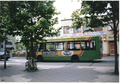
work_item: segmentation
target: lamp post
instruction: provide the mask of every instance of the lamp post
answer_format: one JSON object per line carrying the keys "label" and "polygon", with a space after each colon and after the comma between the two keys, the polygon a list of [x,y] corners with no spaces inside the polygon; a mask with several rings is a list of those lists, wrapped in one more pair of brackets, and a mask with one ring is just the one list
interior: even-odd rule
{"label": "lamp post", "polygon": [[6,69],[6,30],[5,32],[5,36],[4,47],[4,54],[5,52],[4,57],[4,69]]}

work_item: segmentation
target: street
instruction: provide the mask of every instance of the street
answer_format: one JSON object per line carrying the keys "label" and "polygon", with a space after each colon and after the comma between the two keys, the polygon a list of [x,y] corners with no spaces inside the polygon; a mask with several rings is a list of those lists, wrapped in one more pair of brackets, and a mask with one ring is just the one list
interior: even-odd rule
{"label": "street", "polygon": [[72,62],[65,62],[67,61],[61,62],[55,62],[51,61],[37,62],[37,66],[38,70],[34,72],[29,72],[25,71],[25,62],[28,61],[24,58],[19,57],[14,57],[10,58],[7,62],[7,69],[3,69],[4,67],[4,61],[1,60],[0,63],[0,81],[3,82],[119,82],[119,75],[117,75],[113,74],[114,70],[114,56],[106,56],[108,57],[104,57],[100,60],[85,62],[86,61]]}

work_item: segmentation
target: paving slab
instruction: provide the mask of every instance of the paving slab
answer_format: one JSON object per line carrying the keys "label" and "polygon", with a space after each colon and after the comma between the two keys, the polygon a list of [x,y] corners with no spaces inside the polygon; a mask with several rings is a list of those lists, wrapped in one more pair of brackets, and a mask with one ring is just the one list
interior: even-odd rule
{"label": "paving slab", "polygon": [[[65,83],[69,82],[76,83],[83,83],[81,82],[87,83],[85,82],[92,83],[96,82],[99,83],[99,82],[106,83],[119,83],[119,75],[117,75],[113,74],[114,70],[114,66],[108,65],[110,66],[102,65],[99,63],[98,65],[94,65],[96,64],[90,65],[93,63],[85,63],[84,65],[84,62],[80,63],[81,62],[76,63],[64,62],[38,62],[38,70],[34,72],[29,72],[25,71],[25,67],[24,64],[26,60],[23,58],[19,59],[15,58],[11,58],[11,59],[8,64],[8,61],[7,64],[7,68],[5,69],[3,69],[3,64],[4,64],[1,60],[0,63],[0,82],[33,82],[61,82]],[[113,57],[109,59],[109,56],[107,59],[105,56],[104,60],[108,60],[109,61],[114,60]],[[12,61],[15,61],[15,63],[10,62]],[[19,62],[20,60],[21,62],[21,63]],[[111,63],[113,64],[112,61]]]}

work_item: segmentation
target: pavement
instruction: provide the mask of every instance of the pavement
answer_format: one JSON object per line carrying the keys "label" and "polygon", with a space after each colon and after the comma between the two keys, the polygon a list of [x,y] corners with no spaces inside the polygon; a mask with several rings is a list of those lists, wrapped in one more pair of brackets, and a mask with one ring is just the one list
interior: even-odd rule
{"label": "pavement", "polygon": [[[69,82],[80,83],[88,83],[86,82],[93,83],[95,82],[100,83],[119,83],[119,77],[118,73],[117,75],[113,73],[114,71],[114,66],[108,66],[105,64],[103,64],[107,66],[105,67],[101,66],[100,67],[101,63],[93,64],[90,65],[92,66],[88,66],[87,67],[88,63],[86,63],[86,66],[82,65],[79,64],[81,63],[72,63],[72,64],[68,62],[62,63],[57,63],[53,62],[55,63],[49,62],[51,63],[45,62],[39,62],[38,65],[38,70],[34,72],[27,72],[25,69],[24,62],[26,61],[25,58],[26,57],[12,57],[11,60],[13,60],[17,59],[21,60],[21,64],[19,61],[15,63],[7,63],[7,67],[5,70],[3,67],[3,62],[0,61],[0,83],[9,82],[40,82],[60,82],[65,83]],[[107,62],[114,60],[114,57],[112,56],[108,56],[101,59],[104,61],[109,61]],[[113,64],[112,61],[111,64]],[[98,65],[100,66],[95,66]]]}

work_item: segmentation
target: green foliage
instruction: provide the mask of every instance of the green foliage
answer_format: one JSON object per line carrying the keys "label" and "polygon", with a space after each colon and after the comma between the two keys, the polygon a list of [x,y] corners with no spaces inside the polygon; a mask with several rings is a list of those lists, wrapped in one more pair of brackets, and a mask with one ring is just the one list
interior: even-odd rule
{"label": "green foliage", "polygon": [[6,27],[6,31],[8,34],[13,36],[18,35],[22,37],[20,42],[24,44],[31,52],[30,54],[32,58],[34,56],[33,52],[35,48],[34,47],[34,42],[37,42],[37,40],[41,40],[45,37],[53,36],[58,34],[60,29],[60,28],[57,30],[52,26],[58,23],[58,18],[53,18],[54,15],[58,15],[59,13],[54,10],[56,10],[54,6],[53,5],[54,2],[52,1],[4,1],[6,2],[1,1],[1,6],[3,10],[2,11],[1,10],[2,14],[0,14],[0,17],[2,17],[2,22]]}
{"label": "green foliage", "polygon": [[[119,22],[119,2],[117,1],[84,1],[83,0],[81,9],[78,9],[74,12],[73,12],[71,16],[73,20],[73,25],[76,25],[77,27],[78,28],[83,25],[86,25],[87,27],[96,28],[105,26],[109,24],[109,22],[111,22],[115,21],[115,25],[114,27],[117,27]],[[108,7],[109,3],[111,6],[112,7]],[[112,26],[111,28],[114,29]]]}
{"label": "green foliage", "polygon": [[[7,6],[5,6],[2,8],[4,9],[4,7],[6,8],[6,10],[8,13],[7,15],[9,20],[6,21],[9,23],[4,24],[8,27],[7,32],[9,34],[14,36],[17,35],[22,36],[21,42],[26,46],[30,45],[30,42],[36,42],[36,40],[41,40],[45,37],[57,35],[57,33],[58,33],[60,29],[56,30],[54,29],[53,25],[59,22],[56,20],[59,18],[53,18],[54,15],[58,15],[60,13],[55,12],[56,9],[55,8],[53,5],[53,1],[48,1],[50,2],[44,1],[8,1],[10,2],[6,2],[5,3]],[[2,14],[7,13],[3,11]],[[1,2],[3,3],[4,3],[4,2]]]}
{"label": "green foliage", "polygon": [[[3,4],[0,0],[0,42],[2,42],[6,39],[8,38],[5,37],[6,29],[6,25],[4,24],[8,23],[7,20],[8,20],[7,17],[8,17],[6,9],[7,9],[6,5],[7,6],[6,2],[3,2]],[[1,13],[4,12],[6,13]]]}
{"label": "green foliage", "polygon": [[3,42],[5,39],[4,35],[4,31],[2,27],[1,28],[2,24],[0,24],[0,42]]}

